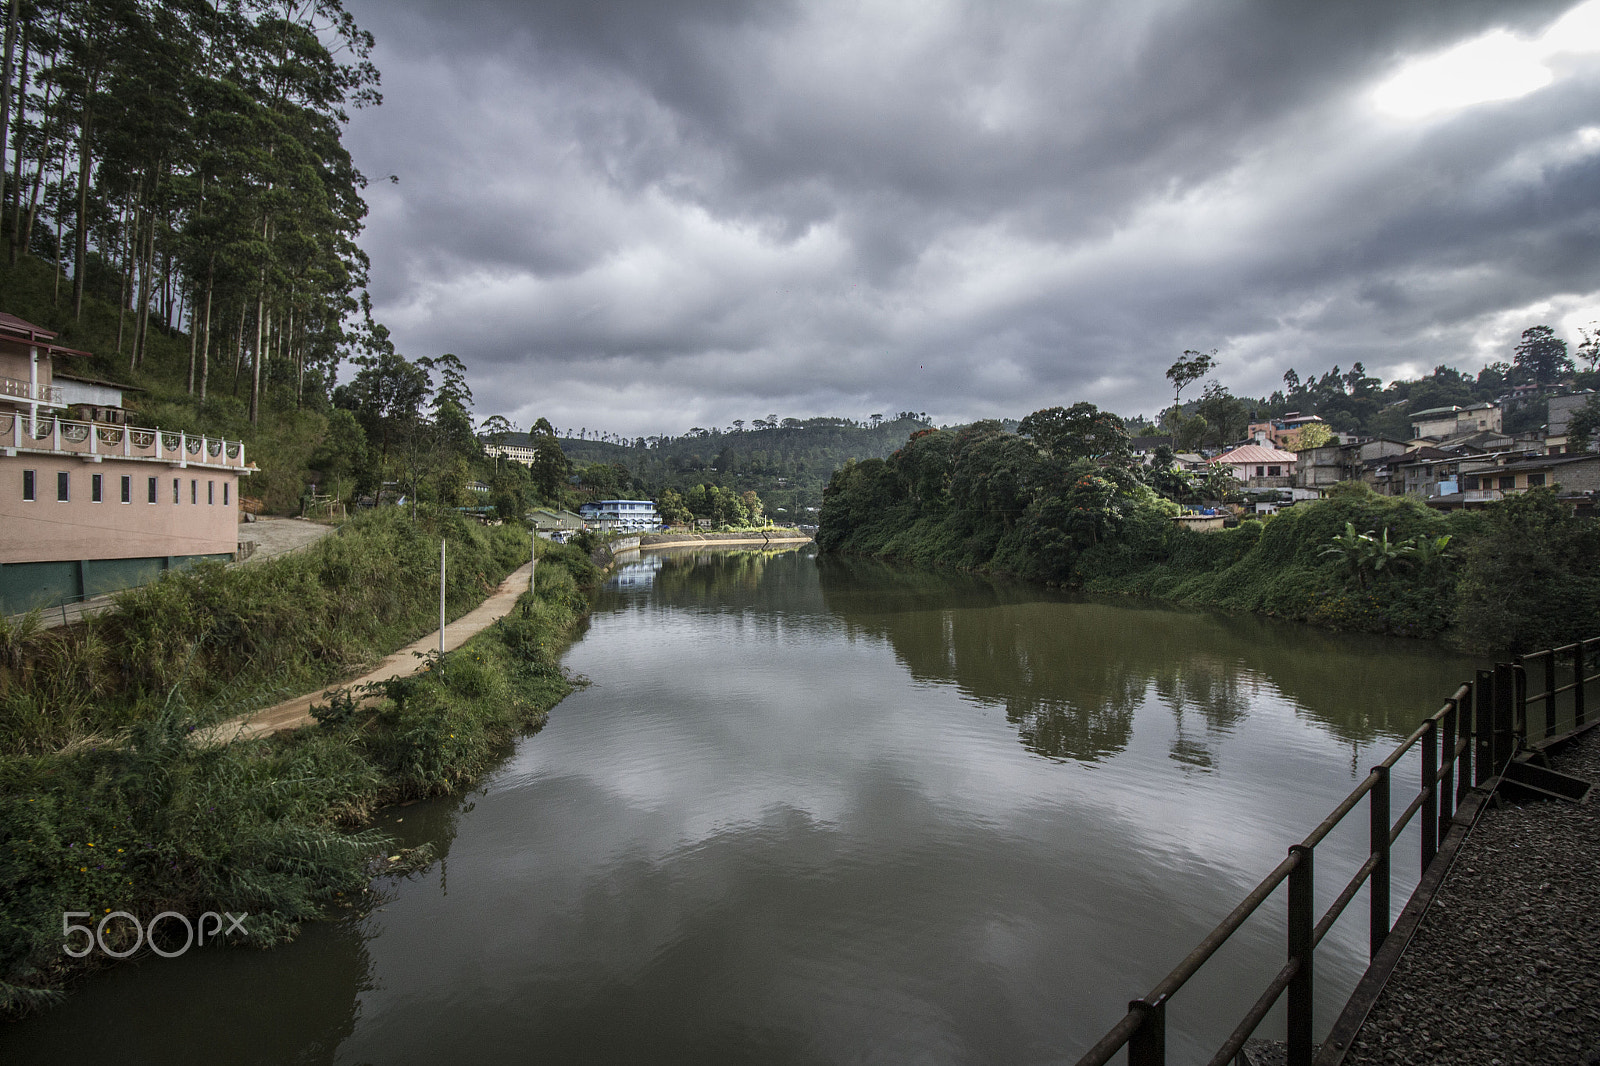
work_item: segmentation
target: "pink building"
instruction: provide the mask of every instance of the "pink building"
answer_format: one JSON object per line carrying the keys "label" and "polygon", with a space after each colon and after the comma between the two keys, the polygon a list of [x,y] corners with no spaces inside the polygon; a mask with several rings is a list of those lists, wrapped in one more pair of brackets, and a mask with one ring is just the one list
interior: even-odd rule
{"label": "pink building", "polygon": [[237,548],[239,476],[250,473],[241,442],[127,425],[118,387],[89,379],[54,376],[51,357],[71,359],[89,355],[51,343],[56,334],[0,312],[0,609],[7,613],[84,598],[148,581],[164,570],[204,558],[231,559]]}
{"label": "pink building", "polygon": [[1248,488],[1292,488],[1294,481],[1296,453],[1255,445],[1245,445],[1233,449],[1211,460],[1212,464],[1228,466],[1239,480]]}

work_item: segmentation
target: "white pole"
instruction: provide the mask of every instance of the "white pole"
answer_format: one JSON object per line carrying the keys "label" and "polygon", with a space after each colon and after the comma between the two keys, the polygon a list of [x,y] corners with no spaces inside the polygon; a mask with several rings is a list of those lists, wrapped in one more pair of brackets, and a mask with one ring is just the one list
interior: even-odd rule
{"label": "white pole", "polygon": [[445,652],[444,646],[446,578],[446,549],[445,540],[441,537],[439,603],[439,651],[441,658]]}
{"label": "white pole", "polygon": [[536,585],[535,578],[537,558],[537,534],[531,526],[530,528],[530,582],[529,591],[532,595],[535,591]]}

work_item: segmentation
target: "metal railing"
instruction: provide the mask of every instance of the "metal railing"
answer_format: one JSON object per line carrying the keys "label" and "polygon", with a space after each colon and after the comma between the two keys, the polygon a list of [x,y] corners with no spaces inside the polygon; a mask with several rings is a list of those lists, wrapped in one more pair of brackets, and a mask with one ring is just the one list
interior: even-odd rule
{"label": "metal railing", "polygon": [[36,418],[18,412],[0,414],[0,446],[22,451],[71,454],[94,457],[154,460],[176,466],[198,465],[242,469],[246,466],[242,442],[191,434],[106,423],[86,422],[41,415]]}
{"label": "metal railing", "polygon": [[[1471,792],[1495,781],[1520,751],[1565,740],[1600,719],[1585,719],[1584,686],[1600,677],[1588,672],[1588,661],[1600,646],[1600,637],[1522,657],[1517,664],[1499,664],[1463,684],[1382,762],[1303,840],[1148,994],[1129,1003],[1127,1014],[1078,1060],[1078,1066],[1102,1066],[1125,1046],[1130,1066],[1165,1065],[1168,1002],[1263,904],[1287,881],[1287,960],[1207,1064],[1219,1066],[1232,1062],[1276,1003],[1287,993],[1287,1041],[1289,1066],[1311,1066],[1317,1048],[1314,1037],[1315,950],[1364,885],[1369,887],[1368,934],[1370,956],[1376,957],[1391,933],[1392,846],[1420,813],[1420,868],[1425,883],[1442,878],[1442,869],[1429,876],[1458,812],[1464,821],[1481,810],[1481,802],[1467,803]],[[1320,918],[1316,918],[1313,875],[1317,846],[1366,798],[1368,802],[1369,844],[1366,858]],[[1392,812],[1393,770],[1402,757],[1420,745],[1419,788],[1395,821]],[[1536,741],[1529,742],[1527,706],[1541,701],[1546,712]],[[1557,657],[1571,658],[1571,683],[1557,685]],[[1527,691],[1530,664],[1542,670],[1543,689],[1532,696]],[[1556,713],[1557,696],[1573,693],[1573,712],[1564,716]],[[1330,1062],[1343,1056],[1329,1048]]]}
{"label": "metal railing", "polygon": [[38,384],[7,377],[0,377],[0,396],[32,402],[45,403],[53,405],[64,405],[63,391],[59,386]]}
{"label": "metal railing", "polygon": [[[1600,651],[1600,636],[1559,647],[1522,656],[1517,668],[1521,671],[1522,696],[1519,702],[1522,710],[1521,735],[1526,746],[1539,749],[1555,745],[1595,724],[1588,720],[1585,687],[1589,683],[1600,679],[1600,674],[1589,674],[1589,664]],[[1542,712],[1536,733],[1530,721],[1531,704],[1542,704]],[[1536,674],[1543,687],[1530,695],[1526,689],[1531,674]],[[1564,716],[1559,709],[1559,697],[1570,693],[1569,710]],[[1571,680],[1559,683],[1563,672]],[[1564,658],[1564,670],[1559,661]]]}

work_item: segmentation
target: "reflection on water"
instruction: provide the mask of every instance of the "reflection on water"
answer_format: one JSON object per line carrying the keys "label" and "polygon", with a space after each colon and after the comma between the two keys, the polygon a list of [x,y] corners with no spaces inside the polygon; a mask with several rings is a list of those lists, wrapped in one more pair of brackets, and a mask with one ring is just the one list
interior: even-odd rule
{"label": "reflection on water", "polygon": [[[474,795],[385,811],[383,823],[409,843],[432,842],[442,859],[369,916],[321,924],[276,952],[215,951],[125,968],[88,982],[65,1007],[0,1031],[0,1062],[456,1062],[520,1059],[583,1062],[1070,1062],[1166,971],[1351,788],[1353,778],[1428,712],[1474,664],[1423,646],[1346,638],[1264,620],[1078,597],[1021,584],[783,552],[652,552],[625,564],[601,592],[590,627],[566,661],[595,682],[567,699]],[[1193,1061],[1231,1027],[1283,954],[1281,907],[1246,928],[1213,963],[1216,976],[1173,1001],[1171,1061]],[[1325,1025],[1364,964],[1364,927],[1332,931],[1318,957],[1319,1012]],[[1318,891],[1326,901],[1359,859],[1364,826],[1318,850]]]}
{"label": "reflection on water", "polygon": [[1133,601],[1095,599],[980,576],[935,574],[865,560],[825,557],[818,562],[824,603],[853,630],[887,638],[915,679],[952,683],[974,700],[1004,708],[1026,747],[1042,755],[1095,761],[1126,748],[1137,712],[1151,701],[1171,712],[1178,726],[1171,757],[1189,767],[1208,770],[1215,760],[1212,740],[1235,729],[1265,691],[1276,692],[1342,740],[1367,743],[1380,736],[1404,735],[1448,696],[1437,670],[1417,671],[1419,658],[1458,672],[1465,669],[1460,658],[1417,643],[1394,650],[1389,641],[1328,633],[1258,617],[1175,610]]}

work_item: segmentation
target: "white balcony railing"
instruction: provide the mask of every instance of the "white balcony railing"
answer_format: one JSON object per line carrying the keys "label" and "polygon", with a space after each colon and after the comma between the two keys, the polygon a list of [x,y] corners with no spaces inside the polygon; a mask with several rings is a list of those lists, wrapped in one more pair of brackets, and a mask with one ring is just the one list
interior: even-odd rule
{"label": "white balcony railing", "polygon": [[0,396],[25,401],[64,406],[63,392],[60,387],[52,385],[36,385],[30,382],[0,376]]}
{"label": "white balcony railing", "polygon": [[77,455],[87,458],[117,458],[160,462],[175,466],[219,467],[242,470],[246,468],[243,442],[185,433],[110,424],[78,421],[46,416],[35,418],[19,413],[0,413],[0,446],[18,451]]}

